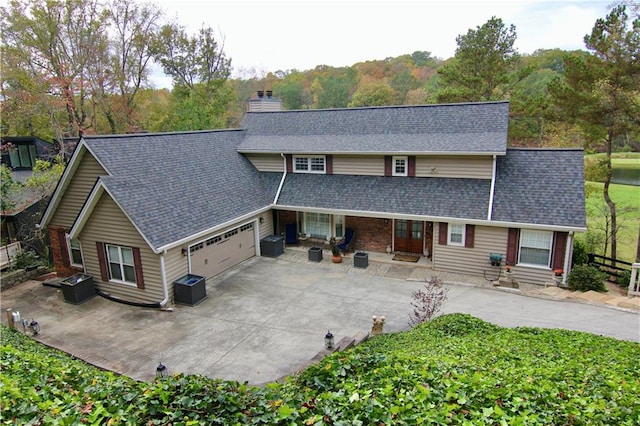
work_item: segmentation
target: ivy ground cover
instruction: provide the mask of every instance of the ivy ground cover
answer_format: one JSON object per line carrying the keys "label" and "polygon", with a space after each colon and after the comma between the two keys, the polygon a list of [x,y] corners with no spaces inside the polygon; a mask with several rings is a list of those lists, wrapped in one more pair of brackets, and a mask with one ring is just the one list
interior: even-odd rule
{"label": "ivy ground cover", "polygon": [[185,424],[397,425],[410,424],[511,425],[633,425],[640,424],[640,344],[577,332],[531,328],[502,328],[462,313],[442,316],[406,332],[380,335],[348,351],[335,353],[291,378],[286,383],[257,387],[198,376],[177,375],[152,383],[138,382],[116,374],[99,370],[63,353],[45,347],[18,332],[2,328],[0,408],[2,424]]}

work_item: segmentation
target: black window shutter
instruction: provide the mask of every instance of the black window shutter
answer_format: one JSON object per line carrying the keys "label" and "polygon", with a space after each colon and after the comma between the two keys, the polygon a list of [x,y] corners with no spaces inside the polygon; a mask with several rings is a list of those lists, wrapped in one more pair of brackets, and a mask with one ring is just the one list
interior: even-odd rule
{"label": "black window shutter", "polygon": [[390,156],[385,156],[384,159],[385,164],[384,175],[387,176],[392,176],[392,157]]}
{"label": "black window shutter", "polygon": [[440,221],[439,226],[439,236],[438,241],[439,245],[447,245],[448,235],[448,224]]}
{"label": "black window shutter", "polygon": [[474,246],[475,229],[475,225],[466,225],[465,228],[465,247],[469,248],[473,248]]}
{"label": "black window shutter", "polygon": [[331,155],[326,155],[325,159],[326,165],[326,174],[332,175],[333,173],[333,156]]}
{"label": "black window shutter", "polygon": [[107,263],[106,259],[105,248],[105,244],[101,242],[97,241],[96,244],[98,259],[102,281],[107,282],[109,281],[109,276]]}
{"label": "black window shutter", "polygon": [[408,176],[413,177],[415,177],[416,161],[416,157],[414,156],[409,156],[408,159],[408,166],[407,170],[408,172]]}
{"label": "black window shutter", "polygon": [[556,232],[554,242],[553,248],[552,259],[551,263],[552,269],[563,269],[564,263],[564,256],[566,249],[568,233],[566,232]]}
{"label": "black window shutter", "polygon": [[136,247],[137,248],[132,248],[134,260],[134,264],[136,279],[136,284],[139,289],[144,289],[145,287],[144,282],[142,265],[141,258],[140,249]]}
{"label": "black window shutter", "polygon": [[515,228],[509,228],[508,233],[507,245],[506,262],[507,265],[515,265],[517,261],[517,256],[519,241],[519,229]]}
{"label": "black window shutter", "polygon": [[293,163],[292,156],[291,154],[287,154],[285,155],[286,163],[286,172],[289,173],[293,172]]}

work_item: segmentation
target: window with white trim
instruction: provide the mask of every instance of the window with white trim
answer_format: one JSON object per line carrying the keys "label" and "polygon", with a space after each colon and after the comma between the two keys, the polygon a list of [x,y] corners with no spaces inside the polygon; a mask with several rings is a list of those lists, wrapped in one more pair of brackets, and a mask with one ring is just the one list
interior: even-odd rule
{"label": "window with white trim", "polygon": [[301,173],[325,173],[326,169],[326,156],[293,156],[293,166],[294,172]]}
{"label": "window with white trim", "polygon": [[392,159],[392,176],[408,176],[408,156],[394,156]]}
{"label": "window with white trim", "polygon": [[335,215],[333,216],[334,224],[334,235],[336,239],[340,239],[344,237],[344,216],[342,215]]}
{"label": "window with white trim", "polygon": [[306,212],[304,216],[304,220],[305,232],[308,236],[316,238],[322,238],[326,240],[330,239],[331,233],[331,229],[330,216],[329,214],[310,212]]}
{"label": "window with white trim", "polygon": [[83,266],[83,261],[81,248],[79,240],[68,238],[69,259],[72,266],[81,267]]}
{"label": "window with white trim", "polygon": [[448,245],[454,245],[465,246],[465,224],[449,224],[448,229]]}
{"label": "window with white trim", "polygon": [[519,258],[518,263],[538,266],[549,267],[550,263],[553,238],[553,232],[549,231],[529,230],[523,229],[520,234],[519,251]]}
{"label": "window with white trim", "polygon": [[107,244],[106,247],[108,268],[109,270],[109,278],[112,280],[135,285],[136,283],[136,278],[133,252],[132,248]]}

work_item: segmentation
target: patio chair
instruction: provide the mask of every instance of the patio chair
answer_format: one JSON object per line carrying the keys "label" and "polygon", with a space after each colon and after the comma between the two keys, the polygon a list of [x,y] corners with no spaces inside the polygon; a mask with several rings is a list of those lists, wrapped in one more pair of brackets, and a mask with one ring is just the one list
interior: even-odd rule
{"label": "patio chair", "polygon": [[339,250],[344,253],[348,250],[352,250],[353,245],[355,238],[355,232],[352,228],[347,228],[345,234],[345,235],[342,240],[339,241],[337,245],[338,245]]}

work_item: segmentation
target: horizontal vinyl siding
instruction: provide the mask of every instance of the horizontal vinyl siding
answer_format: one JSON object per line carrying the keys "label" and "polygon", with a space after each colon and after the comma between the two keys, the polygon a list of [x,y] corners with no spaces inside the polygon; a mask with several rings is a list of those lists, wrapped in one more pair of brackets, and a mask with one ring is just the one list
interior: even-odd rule
{"label": "horizontal vinyl siding", "polygon": [[283,161],[284,161],[280,155],[270,154],[247,154],[246,157],[254,166],[258,170],[264,172],[283,172],[284,168]]}
{"label": "horizontal vinyl siding", "polygon": [[380,176],[384,176],[384,156],[353,156],[333,155],[333,174],[361,175]]}
{"label": "horizontal vinyl siding", "polygon": [[165,274],[167,280],[168,292],[170,301],[174,302],[174,289],[173,282],[184,276],[188,273],[188,263],[187,256],[182,254],[182,248],[178,247],[167,251],[167,252],[164,258]]}
{"label": "horizontal vinyl siding", "polygon": [[[144,240],[111,198],[105,193],[101,197],[80,235],[86,272],[93,276],[99,290],[117,298],[129,301],[152,303],[161,302],[164,297],[162,287],[159,256],[153,253]],[[135,286],[102,281],[98,259],[96,241],[131,247],[136,247],[140,249],[143,269],[145,289],[140,289]]]}
{"label": "horizontal vinyl siding", "polygon": [[259,235],[260,240],[266,237],[274,234],[273,217],[271,210],[262,213],[262,216],[264,219],[263,223],[259,223],[258,219]]}
{"label": "horizontal vinyl siding", "polygon": [[474,247],[470,248],[448,245],[438,245],[439,223],[434,223],[433,264],[435,270],[451,272],[483,277],[486,270],[489,278],[495,276],[497,271],[490,266],[489,259],[490,253],[499,253],[503,255],[503,259],[506,258],[507,234],[509,229],[505,228],[478,226],[475,227]]}
{"label": "horizontal vinyl siding", "polygon": [[416,159],[416,177],[423,177],[454,178],[467,178],[488,179],[492,179],[492,168],[493,164],[492,157],[488,156],[484,157],[474,157],[434,156],[418,156]]}
{"label": "horizontal vinyl siding", "polygon": [[86,152],[83,157],[59,203],[53,216],[50,222],[51,225],[64,227],[66,229],[70,229],[95,183],[98,177],[108,174],[100,165],[90,153]]}
{"label": "horizontal vinyl siding", "polygon": [[512,269],[514,273],[514,279],[519,282],[531,284],[543,285],[546,284],[553,283],[552,274],[551,269],[539,268],[515,265]]}

